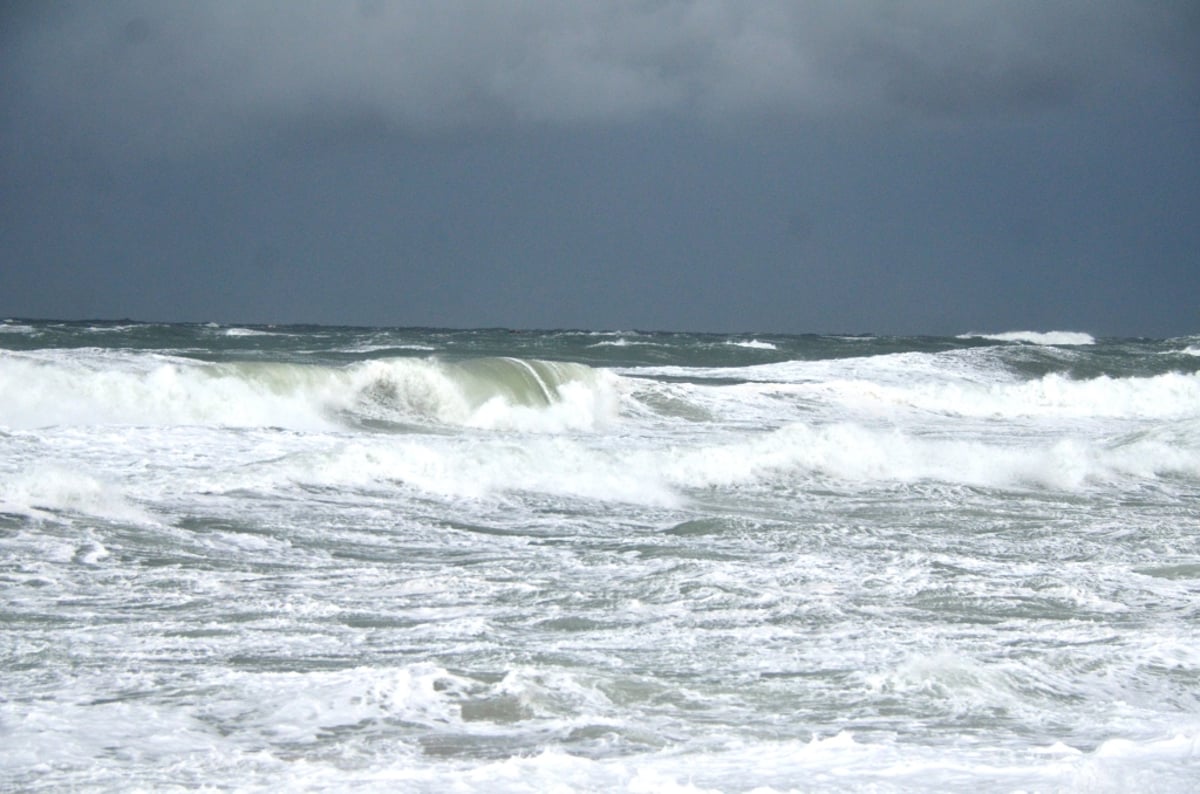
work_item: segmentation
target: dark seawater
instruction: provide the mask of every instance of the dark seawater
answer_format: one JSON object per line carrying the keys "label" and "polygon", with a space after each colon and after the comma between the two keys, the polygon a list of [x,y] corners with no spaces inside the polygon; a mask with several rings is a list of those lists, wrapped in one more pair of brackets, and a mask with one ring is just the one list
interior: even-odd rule
{"label": "dark seawater", "polygon": [[625,791],[1195,791],[1200,777],[1200,339],[1099,339],[1067,333],[891,337],[69,323],[0,321],[0,790]]}

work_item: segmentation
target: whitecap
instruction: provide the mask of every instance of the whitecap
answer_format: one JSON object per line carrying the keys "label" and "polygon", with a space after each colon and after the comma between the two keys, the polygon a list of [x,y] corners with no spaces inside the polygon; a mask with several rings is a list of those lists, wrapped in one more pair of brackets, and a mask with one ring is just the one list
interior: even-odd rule
{"label": "whitecap", "polygon": [[771,350],[776,350],[779,348],[773,343],[755,339],[749,340],[730,340],[724,344],[748,349]]}
{"label": "whitecap", "polygon": [[1081,332],[1057,331],[1046,332],[1026,331],[1014,331],[1010,332],[988,334],[975,332],[958,335],[960,339],[980,338],[997,341],[1026,343],[1030,344],[1050,346],[1070,346],[1091,345],[1095,344],[1095,338],[1089,334]]}
{"label": "whitecap", "polygon": [[233,327],[224,329],[223,336],[236,337],[265,336],[279,335],[278,333],[238,327]]}

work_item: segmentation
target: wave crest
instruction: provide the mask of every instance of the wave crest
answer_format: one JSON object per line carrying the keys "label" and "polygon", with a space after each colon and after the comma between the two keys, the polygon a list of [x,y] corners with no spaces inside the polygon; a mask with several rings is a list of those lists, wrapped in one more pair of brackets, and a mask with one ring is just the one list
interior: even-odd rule
{"label": "wave crest", "polygon": [[483,428],[501,428],[553,432],[595,429],[614,419],[618,411],[617,376],[582,365],[512,358],[479,359],[450,363],[418,358],[377,359],[341,367],[265,362],[208,363],[174,357],[77,351],[69,356],[12,354],[0,357],[0,416],[8,428],[27,428],[60,425],[197,425],[329,429],[343,423],[395,425],[437,423]]}
{"label": "wave crest", "polygon": [[980,338],[997,341],[1025,343],[1029,344],[1053,346],[1094,345],[1096,340],[1089,334],[1081,332],[1057,331],[1046,332],[1024,331],[1013,331],[1009,332],[991,334],[981,333],[972,333],[962,334],[957,338],[964,339]]}
{"label": "wave crest", "polygon": [[1128,482],[1166,477],[1200,478],[1200,453],[1196,444],[1195,425],[1181,435],[1134,435],[1109,444],[1068,437],[1039,446],[1008,447],[977,440],[958,440],[921,437],[892,430],[872,429],[848,423],[819,426],[796,423],[750,441],[723,446],[691,450],[674,458],[663,468],[669,481],[677,487],[692,488],[725,487],[782,481],[809,476],[859,484],[885,482],[908,483],[927,481],[982,487],[1009,488],[1035,487],[1075,491],[1100,483]]}
{"label": "wave crest", "polygon": [[347,409],[368,419],[401,422],[430,419],[449,424],[492,429],[547,430],[551,431],[595,429],[616,418],[618,411],[617,376],[581,364],[514,358],[485,358],[452,363],[421,359],[395,359],[371,361],[354,367],[348,374],[357,395]]}

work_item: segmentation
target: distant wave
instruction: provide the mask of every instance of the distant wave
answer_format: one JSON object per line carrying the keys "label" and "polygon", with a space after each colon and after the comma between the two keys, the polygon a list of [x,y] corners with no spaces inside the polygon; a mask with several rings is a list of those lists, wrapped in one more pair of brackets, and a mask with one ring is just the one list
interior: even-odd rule
{"label": "distant wave", "polygon": [[153,327],[155,324],[147,324],[139,323],[131,324],[124,323],[120,324],[89,325],[87,329],[89,333],[102,334],[100,333],[116,334],[123,333],[147,327]]}
{"label": "distant wave", "polygon": [[1052,346],[1067,345],[1095,345],[1095,338],[1087,333],[1062,331],[1041,332],[1027,331],[1014,331],[994,334],[978,333],[970,333],[958,335],[960,339],[982,338],[996,341],[1015,342]]}
{"label": "distant wave", "polygon": [[731,340],[726,342],[727,345],[750,349],[777,350],[778,348],[775,344],[754,339],[750,340]]}
{"label": "distant wave", "polygon": [[281,335],[276,332],[272,332],[238,327],[232,327],[223,330],[223,335],[233,337],[269,336],[274,336]]}
{"label": "distant wave", "polygon": [[435,346],[420,344],[365,344],[357,346],[345,348],[343,352],[356,353],[369,353],[390,350],[406,350],[432,352],[436,350]]}
{"label": "distant wave", "polygon": [[620,348],[638,346],[655,346],[659,343],[652,341],[632,341],[625,337],[621,337],[614,340],[609,340],[598,342],[588,346],[593,348],[604,347],[615,347]]}

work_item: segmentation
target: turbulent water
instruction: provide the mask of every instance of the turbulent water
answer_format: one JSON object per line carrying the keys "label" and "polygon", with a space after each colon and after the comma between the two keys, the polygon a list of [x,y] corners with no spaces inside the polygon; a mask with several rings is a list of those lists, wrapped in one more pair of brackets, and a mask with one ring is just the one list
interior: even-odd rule
{"label": "turbulent water", "polygon": [[1200,777],[1200,338],[1155,340],[1021,333],[932,338],[475,331],[3,321],[0,330],[0,789],[471,791],[1196,791]]}

